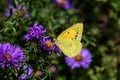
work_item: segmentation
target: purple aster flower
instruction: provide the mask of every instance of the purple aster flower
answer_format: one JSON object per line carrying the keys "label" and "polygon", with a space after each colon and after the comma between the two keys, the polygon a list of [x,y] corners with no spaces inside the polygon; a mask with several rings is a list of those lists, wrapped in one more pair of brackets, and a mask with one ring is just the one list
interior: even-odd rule
{"label": "purple aster flower", "polygon": [[9,6],[13,6],[15,4],[14,1],[15,0],[6,0],[6,1],[8,5]]}
{"label": "purple aster flower", "polygon": [[32,27],[29,28],[29,30],[28,34],[24,35],[24,39],[28,41],[36,41],[37,39],[37,41],[41,39],[43,35],[46,31],[43,27],[42,25],[38,25],[36,22]]}
{"label": "purple aster flower", "polygon": [[57,68],[56,70],[56,66],[52,65],[54,66],[51,66],[50,68],[52,72],[56,72]]}
{"label": "purple aster flower", "polygon": [[23,67],[25,71],[24,72],[19,78],[19,80],[25,80],[32,77],[33,69],[32,68],[27,66],[26,64],[24,67]]}
{"label": "purple aster flower", "polygon": [[43,73],[43,72],[39,70],[35,72],[34,77],[38,77],[42,75]]}
{"label": "purple aster flower", "polygon": [[70,0],[55,0],[55,3],[59,5],[58,6],[65,8],[67,10],[68,10],[72,8],[72,4],[71,6]]}
{"label": "purple aster flower", "polygon": [[15,7],[14,7],[10,5],[8,9],[6,11],[5,16],[9,17],[13,14],[18,14],[19,16],[23,16],[24,18],[28,18],[29,17],[29,13],[27,11],[26,7],[19,4],[16,9]]}
{"label": "purple aster flower", "polygon": [[53,51],[57,52],[58,56],[61,52],[62,53],[59,48],[58,48],[54,42],[53,43],[49,36],[47,36],[45,37],[39,41],[39,43],[40,47],[44,50],[49,51],[49,53],[50,55],[52,51]]}
{"label": "purple aster flower", "polygon": [[84,68],[88,68],[91,62],[92,62],[92,58],[91,60],[92,56],[89,50],[87,49],[82,49],[80,53],[76,56],[72,58],[66,57],[65,58],[67,65],[71,67],[71,69],[82,67]]}
{"label": "purple aster flower", "polygon": [[8,43],[4,43],[6,44],[0,44],[0,66],[4,68],[4,67],[8,67],[12,66],[17,67],[19,66],[21,62],[24,62],[24,54],[20,47],[16,46],[17,45],[12,45]]}
{"label": "purple aster flower", "polygon": [[22,16],[24,16],[24,18],[28,18],[29,16],[28,12],[27,11],[26,7],[19,4],[17,9],[14,11],[18,11],[18,13]]}
{"label": "purple aster flower", "polygon": [[40,43],[40,47],[44,48],[42,49],[45,50],[49,51],[49,55],[50,54],[52,50],[53,52],[55,47],[54,48],[54,44],[51,40],[49,36],[46,37],[44,37],[41,41],[40,39],[39,45]]}

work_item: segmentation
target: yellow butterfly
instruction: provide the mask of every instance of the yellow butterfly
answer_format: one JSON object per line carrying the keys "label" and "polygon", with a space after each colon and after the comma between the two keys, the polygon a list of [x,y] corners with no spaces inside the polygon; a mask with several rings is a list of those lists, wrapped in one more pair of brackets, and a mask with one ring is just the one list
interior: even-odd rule
{"label": "yellow butterfly", "polygon": [[64,54],[69,57],[73,57],[80,53],[82,46],[81,41],[80,43],[81,39],[83,30],[83,23],[78,23],[74,25],[64,31],[58,36],[56,41],[55,42],[55,43]]}

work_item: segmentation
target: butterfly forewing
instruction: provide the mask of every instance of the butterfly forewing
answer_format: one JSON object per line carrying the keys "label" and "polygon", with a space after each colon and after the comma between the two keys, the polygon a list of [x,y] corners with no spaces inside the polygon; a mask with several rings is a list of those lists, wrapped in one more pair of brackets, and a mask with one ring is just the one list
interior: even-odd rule
{"label": "butterfly forewing", "polygon": [[[61,33],[58,37],[57,40],[62,39],[60,38],[65,38],[74,39],[80,41],[81,41],[82,34],[83,30],[83,23],[78,23],[74,25],[69,28]],[[65,35],[65,36],[64,37],[64,35]],[[66,37],[66,35],[67,35],[67,36]],[[70,36],[71,36],[71,37],[70,38]]]}

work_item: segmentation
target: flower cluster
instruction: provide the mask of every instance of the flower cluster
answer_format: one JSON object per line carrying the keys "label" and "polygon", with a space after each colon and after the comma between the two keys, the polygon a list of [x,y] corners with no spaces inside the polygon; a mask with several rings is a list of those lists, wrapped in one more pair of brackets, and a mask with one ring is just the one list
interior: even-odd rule
{"label": "flower cluster", "polygon": [[62,7],[67,10],[71,9],[72,7],[71,2],[70,4],[70,0],[55,0],[55,3],[59,5],[58,6]]}
{"label": "flower cluster", "polygon": [[43,34],[47,31],[46,30],[45,27],[44,29],[42,25],[38,25],[36,22],[32,27],[29,28],[28,34],[24,35],[24,39],[27,41],[31,41],[38,42],[38,46],[39,45],[41,49],[48,51],[49,51],[49,55],[52,51],[56,51],[57,53],[61,53],[61,52],[58,47],[54,44],[54,41],[53,43],[49,36],[45,36],[45,38]]}
{"label": "flower cluster", "polygon": [[[39,23],[34,23],[33,25],[28,28],[28,33],[24,34],[23,37],[26,42],[28,42],[27,45],[28,46],[24,48],[27,54],[25,56],[23,51],[19,46],[13,45],[12,45],[9,43],[0,43],[0,68],[3,69],[3,73],[8,74],[8,76],[4,75],[6,76],[3,75],[4,78],[9,77],[9,79],[13,79],[24,80],[36,78],[37,79],[42,79],[43,76],[43,79],[47,79],[50,77],[51,80],[52,78],[51,76],[58,71],[59,67],[55,66],[54,64],[58,65],[59,64],[56,60],[55,62],[56,59],[53,60],[51,59],[57,57],[53,55],[51,56],[44,56],[44,52],[45,53],[51,54],[52,52],[56,52],[59,56],[62,52],[55,43],[50,37],[51,36],[45,36],[46,30],[43,25],[37,24]],[[12,27],[13,25],[13,28],[10,28],[14,30],[13,34],[16,33],[16,35],[12,35],[12,38],[17,38],[21,36],[25,29],[20,28],[19,26],[19,25],[24,26],[32,23],[30,22],[33,21],[34,21],[36,13],[34,12],[38,12],[35,10],[31,11],[34,7],[38,8],[40,6],[31,6],[31,2],[27,2],[28,5],[32,14],[31,13],[32,17],[27,21],[26,19],[24,22],[24,18],[28,18],[30,16],[25,6],[24,6],[20,4],[17,5],[14,0],[6,0],[8,3],[9,8],[7,9],[5,14],[4,15],[9,18],[12,19],[10,23],[9,20],[5,26],[7,27],[1,31],[8,32],[6,31],[11,32],[11,30],[7,29],[8,26]],[[85,69],[89,67],[92,61],[92,57],[91,52],[87,49],[82,49],[80,53],[74,57],[71,58],[66,56],[65,58],[65,62],[71,69],[80,68],[85,68]],[[60,7],[64,8],[66,10],[72,9],[73,7],[71,2],[69,1],[71,0],[54,0],[56,4]],[[16,42],[21,41],[21,39],[19,40],[13,39],[12,41],[16,43]],[[38,17],[42,19],[44,15],[40,14]],[[4,69],[5,71],[7,67],[10,70],[4,72]],[[5,41],[9,40],[11,38],[5,38]],[[44,14],[48,9],[45,9],[45,12],[42,8]],[[20,32],[17,33],[16,31],[18,30],[20,29]],[[64,58],[59,58],[61,59],[57,59],[58,60],[62,59]],[[30,21],[28,24],[26,23],[29,21]],[[22,45],[25,43],[23,42],[21,45]],[[31,45],[32,41],[34,43]],[[41,53],[42,54],[37,54],[37,53]],[[45,16],[47,15],[49,14],[45,14]],[[63,46],[63,48],[67,48],[65,47]],[[25,3],[22,4],[26,4],[26,1]],[[46,21],[45,19],[43,22]],[[48,7],[49,6],[45,7],[48,8]],[[34,19],[31,18],[34,17]],[[19,22],[19,20],[20,21],[20,25]],[[4,40],[3,38],[2,42]],[[52,18],[47,18],[50,19]],[[5,33],[8,34],[10,33]],[[30,46],[29,44],[30,41]],[[71,43],[70,46],[71,48]],[[27,64],[22,64],[25,63]],[[2,71],[1,69],[0,71]],[[13,75],[14,73],[14,77]],[[19,19],[20,17],[20,20]],[[69,32],[68,33],[69,35]],[[68,43],[69,45],[69,42]],[[52,64],[54,65],[51,65]]]}
{"label": "flower cluster", "polygon": [[4,68],[4,67],[8,67],[12,66],[17,67],[19,66],[21,62],[24,62],[24,54],[20,47],[16,46],[17,45],[12,45],[8,43],[4,43],[6,44],[0,44],[0,66]]}
{"label": "flower cluster", "polygon": [[[30,67],[31,66],[26,65],[24,66],[23,67],[23,71],[24,73],[19,76],[19,80],[25,80],[30,78],[34,76],[34,77],[38,77],[42,75],[44,73],[40,70],[34,71],[35,70]],[[19,68],[18,71],[20,70]]]}
{"label": "flower cluster", "polygon": [[22,74],[19,78],[20,80],[24,80],[32,77],[33,73],[32,75],[33,71],[33,69],[32,68],[27,66],[26,64],[23,68],[24,68],[24,74]]}
{"label": "flower cluster", "polygon": [[29,16],[29,14],[25,6],[23,6],[19,4],[17,7],[18,8],[16,8],[11,5],[9,7],[6,11],[5,16],[9,17],[13,15],[11,14],[16,14],[25,18],[28,18]]}
{"label": "flower cluster", "polygon": [[89,50],[87,49],[82,49],[80,53],[76,56],[72,58],[66,57],[65,58],[67,64],[69,64],[67,65],[71,67],[71,69],[82,67],[84,68],[88,68],[91,62],[92,62],[92,58],[91,60],[92,56]]}
{"label": "flower cluster", "polygon": [[46,32],[46,28],[45,30],[42,25],[38,25],[36,22],[32,27],[29,28],[29,30],[28,34],[24,35],[24,39],[28,41],[38,41],[44,36],[42,35]]}
{"label": "flower cluster", "polygon": [[42,40],[40,40],[39,44],[43,49],[44,50],[50,51],[49,52],[50,55],[51,51],[56,51],[57,53],[61,53],[61,52],[57,46],[53,43],[49,36],[44,37]]}

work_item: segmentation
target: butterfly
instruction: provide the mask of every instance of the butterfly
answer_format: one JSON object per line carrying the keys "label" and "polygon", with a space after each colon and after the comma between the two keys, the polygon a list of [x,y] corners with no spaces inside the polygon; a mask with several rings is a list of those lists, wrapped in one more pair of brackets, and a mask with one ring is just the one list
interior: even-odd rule
{"label": "butterfly", "polygon": [[83,23],[78,23],[76,24],[75,24],[61,33],[57,38],[55,42],[55,43],[58,47],[63,53],[64,54],[69,57],[72,58],[70,57],[74,57],[79,54],[82,48],[82,45],[80,41],[81,41],[82,34],[83,30]]}

